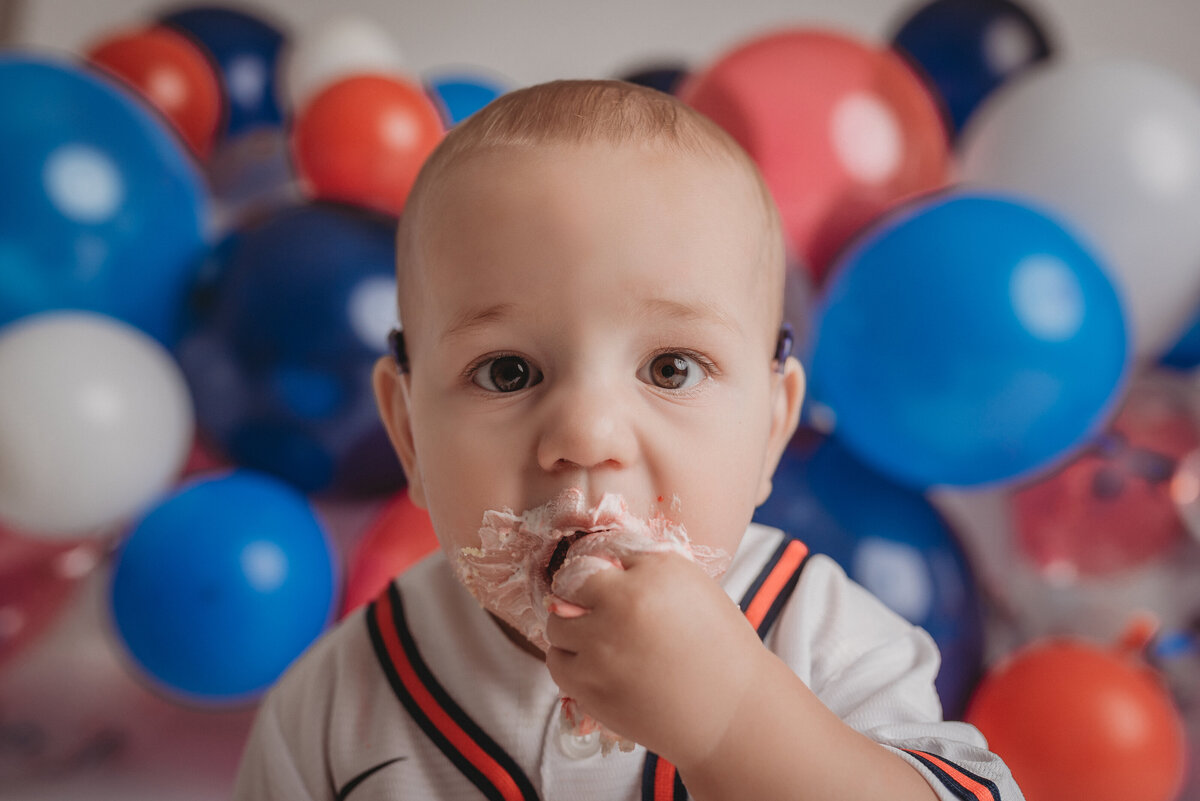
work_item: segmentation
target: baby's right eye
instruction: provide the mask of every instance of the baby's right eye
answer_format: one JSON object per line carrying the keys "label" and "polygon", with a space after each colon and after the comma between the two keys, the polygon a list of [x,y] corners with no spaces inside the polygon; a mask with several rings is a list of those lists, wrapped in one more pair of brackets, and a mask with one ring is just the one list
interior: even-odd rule
{"label": "baby's right eye", "polygon": [[542,375],[533,368],[524,358],[517,356],[501,356],[486,360],[478,365],[471,374],[471,381],[483,389],[493,392],[510,393],[535,385],[542,380]]}

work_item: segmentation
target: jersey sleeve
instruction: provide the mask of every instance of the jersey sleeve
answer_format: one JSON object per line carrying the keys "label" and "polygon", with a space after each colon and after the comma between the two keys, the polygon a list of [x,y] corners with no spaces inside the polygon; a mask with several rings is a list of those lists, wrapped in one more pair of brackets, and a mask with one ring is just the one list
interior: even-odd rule
{"label": "jersey sleeve", "polygon": [[355,723],[346,719],[344,709],[359,707],[355,702],[364,682],[356,680],[370,665],[363,666],[366,650],[366,628],[360,615],[352,615],[319,638],[297,659],[263,698],[241,757],[233,801],[331,801],[338,796],[339,738]]}
{"label": "jersey sleeve", "polygon": [[944,721],[934,682],[941,661],[936,645],[925,631],[907,622],[851,579],[830,558],[815,554],[805,565],[795,591],[781,615],[768,644],[845,723],[900,755],[922,774],[943,801],[1024,801],[1005,763],[989,749],[979,730],[963,722]]}
{"label": "jersey sleeve", "polygon": [[312,792],[298,764],[298,755],[284,734],[273,695],[269,695],[260,707],[243,753],[233,793],[233,801],[314,801],[331,796],[328,792],[317,795]]}

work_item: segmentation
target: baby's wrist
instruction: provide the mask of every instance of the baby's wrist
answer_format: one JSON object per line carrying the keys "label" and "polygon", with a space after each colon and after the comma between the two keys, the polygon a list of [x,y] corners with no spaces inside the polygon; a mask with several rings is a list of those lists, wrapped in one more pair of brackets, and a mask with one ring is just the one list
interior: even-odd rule
{"label": "baby's wrist", "polygon": [[713,728],[699,727],[696,733],[703,732],[702,737],[687,737],[687,746],[671,760],[684,775],[701,770],[719,769],[719,761],[723,755],[733,753],[727,746],[745,736],[746,726],[753,726],[757,710],[762,708],[761,699],[772,696],[771,683],[776,680],[773,662],[779,660],[759,643],[756,648],[745,654],[745,660],[740,668],[733,671],[729,685],[718,688],[708,688],[709,692],[698,696],[701,707],[711,703],[714,698],[721,698],[724,714],[707,716]]}

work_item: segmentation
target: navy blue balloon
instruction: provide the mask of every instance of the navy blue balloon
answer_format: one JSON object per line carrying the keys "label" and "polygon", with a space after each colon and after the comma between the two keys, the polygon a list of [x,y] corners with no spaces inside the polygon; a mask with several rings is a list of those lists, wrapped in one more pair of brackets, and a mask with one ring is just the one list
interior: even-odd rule
{"label": "navy blue balloon", "polygon": [[1189,371],[1200,365],[1200,310],[1198,310],[1187,328],[1172,347],[1160,359],[1161,364],[1176,370]]}
{"label": "navy blue balloon", "polygon": [[326,627],[334,610],[337,576],[331,544],[304,497],[280,481],[247,470],[187,483],[149,512],[123,543],[117,555],[112,580],[112,609],[117,631],[135,662],[168,693],[198,702],[243,702],[259,696]]}
{"label": "navy blue balloon", "polygon": [[303,491],[360,494],[390,491],[402,486],[402,473],[374,405],[370,376],[373,363],[386,352],[386,333],[395,323],[394,220],[342,205],[318,203],[287,208],[236,232],[217,247],[194,294],[191,328],[175,351],[194,395],[198,424],[236,464],[279,476]]}
{"label": "navy blue balloon", "polygon": [[1043,26],[1025,9],[1010,0],[935,0],[919,8],[903,23],[893,38],[893,46],[918,67],[944,102],[955,132],[960,131],[973,110],[997,87],[1029,67],[1050,57],[1052,48]]}
{"label": "navy blue balloon", "polygon": [[840,441],[867,462],[904,484],[921,488],[938,485],[965,486],[1014,481],[1064,459],[1098,431],[1113,411],[1125,381],[1129,343],[1119,297],[1103,268],[1068,232],[1040,212],[1004,198],[951,193],[921,201],[892,215],[873,228],[840,261],[814,311],[815,334],[810,373],[811,400],[831,411]]}
{"label": "navy blue balloon", "polygon": [[430,79],[427,84],[427,90],[437,105],[447,127],[452,127],[484,107],[507,91],[499,82],[480,76],[464,74],[447,74]]}
{"label": "navy blue balloon", "polygon": [[937,643],[943,659],[935,684],[947,716],[959,718],[981,672],[983,653],[983,609],[971,568],[953,530],[921,494],[897,484],[864,465],[832,439],[818,440],[801,435],[785,452],[773,478],[773,493],[754,515],[755,521],[782,529],[805,542],[813,552],[826,554],[894,611],[927,631]]}
{"label": "navy blue balloon", "polygon": [[686,67],[681,65],[659,65],[630,72],[622,75],[620,79],[632,83],[654,89],[669,94],[676,94],[689,73]]}
{"label": "navy blue balloon", "polygon": [[78,65],[46,57],[14,54],[0,55],[0,183],[6,199],[0,203],[0,326],[25,315],[62,308],[85,309],[119,318],[168,345],[174,339],[185,295],[203,251],[208,201],[202,178],[177,138],[152,111],[113,81]]}
{"label": "navy blue balloon", "polygon": [[217,64],[228,112],[225,136],[236,136],[257,127],[278,127],[283,119],[276,95],[277,66],[285,35],[277,28],[259,17],[231,7],[217,6],[193,6],[180,9],[161,17],[160,22],[185,34],[204,48]]}

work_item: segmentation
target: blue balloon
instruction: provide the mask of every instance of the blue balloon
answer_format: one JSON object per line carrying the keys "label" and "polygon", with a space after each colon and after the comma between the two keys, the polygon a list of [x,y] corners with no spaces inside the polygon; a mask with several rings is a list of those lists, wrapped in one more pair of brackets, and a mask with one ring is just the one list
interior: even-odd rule
{"label": "blue balloon", "polygon": [[624,74],[619,79],[632,83],[654,89],[669,94],[676,94],[689,73],[686,67],[682,65],[663,65],[649,67]]}
{"label": "blue balloon", "polygon": [[270,473],[306,492],[329,491],[358,494],[391,491],[403,485],[402,473],[375,407],[370,378],[373,363],[387,351],[386,335],[395,322],[394,237],[395,220],[345,206],[319,203],[290,207],[236,232],[216,247],[195,292],[191,327],[175,351],[194,395],[198,424],[236,464]]}
{"label": "blue balloon", "polygon": [[447,126],[452,127],[484,107],[507,91],[505,87],[493,80],[478,76],[462,74],[454,74],[436,77],[427,82],[427,91],[433,98]]}
{"label": "blue balloon", "polygon": [[821,441],[800,434],[784,454],[774,476],[772,496],[755,512],[755,521],[782,529],[804,541],[813,552],[824,553],[839,563],[848,574],[901,616],[925,629],[938,644],[943,661],[935,684],[948,717],[959,717],[981,673],[983,654],[983,608],[968,561],[952,529],[920,493],[898,485],[862,464],[831,438]]}
{"label": "blue balloon", "polygon": [[65,308],[90,310],[121,319],[168,345],[174,341],[186,292],[204,249],[207,201],[203,180],[175,135],[135,97],[106,77],[72,64],[38,56],[0,54],[0,183],[7,198],[0,206],[0,326],[29,314]]}
{"label": "blue balloon", "polygon": [[286,668],[327,626],[334,610],[336,574],[330,542],[304,497],[277,480],[245,470],[184,484],[145,516],[118,550],[112,581],[112,608],[117,631],[136,663],[170,694],[202,702],[241,702],[255,698],[278,678]]}
{"label": "blue balloon", "polygon": [[1180,371],[1189,371],[1200,365],[1200,309],[1195,315],[1187,328],[1172,347],[1159,359],[1162,365]]}
{"label": "blue balloon", "polygon": [[1052,50],[1046,33],[1036,19],[1025,9],[1009,0],[935,0],[920,8],[905,21],[893,38],[893,47],[917,66],[943,101],[955,131],[959,131],[976,107],[997,87],[1029,67],[1050,57]]}
{"label": "blue balloon", "polygon": [[261,18],[230,7],[214,6],[195,6],[181,9],[161,17],[161,23],[186,34],[208,52],[215,62],[221,79],[228,113],[224,136],[233,137],[260,126],[277,127],[282,124],[282,114],[276,96],[276,74],[284,37],[280,30]]}
{"label": "blue balloon", "polygon": [[1103,425],[1113,411],[1125,381],[1128,351],[1127,331],[1118,295],[1104,270],[1076,240],[1049,217],[1011,200],[951,192],[904,208],[873,228],[841,259],[816,306],[810,389],[813,402],[831,411],[840,441],[873,466],[905,484],[921,488],[937,485],[966,486],[1017,480],[1067,457]]}

